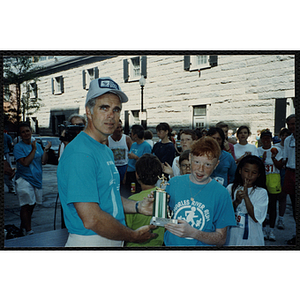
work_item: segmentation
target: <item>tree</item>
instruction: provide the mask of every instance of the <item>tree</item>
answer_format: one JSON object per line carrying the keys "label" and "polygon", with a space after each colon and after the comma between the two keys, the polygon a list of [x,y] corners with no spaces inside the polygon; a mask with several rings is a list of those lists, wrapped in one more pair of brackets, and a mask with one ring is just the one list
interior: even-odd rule
{"label": "tree", "polygon": [[[38,75],[37,72],[42,69],[41,67],[34,65],[32,57],[26,56],[18,56],[14,57],[3,57],[3,77],[4,85],[15,85],[15,90],[16,108],[11,108],[11,113],[15,114],[16,123],[19,125],[20,119],[20,115],[23,114],[23,121],[25,121],[25,114],[32,114],[37,111],[40,107],[39,98],[30,96],[34,88],[38,79]],[[26,86],[25,94],[21,95],[21,86],[25,82]],[[35,84],[27,84],[27,82],[32,82]],[[32,109],[35,109],[35,111],[31,112]]]}

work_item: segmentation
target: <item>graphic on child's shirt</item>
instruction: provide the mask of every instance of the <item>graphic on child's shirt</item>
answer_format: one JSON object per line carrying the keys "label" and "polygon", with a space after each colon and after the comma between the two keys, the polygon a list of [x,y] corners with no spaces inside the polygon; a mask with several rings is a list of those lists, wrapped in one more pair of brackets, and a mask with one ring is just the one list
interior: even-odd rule
{"label": "graphic on child's shirt", "polygon": [[210,213],[208,209],[205,209],[205,204],[202,203],[197,201],[192,201],[189,199],[185,200],[183,200],[176,203],[173,210],[174,214],[174,219],[183,220],[184,220],[188,223],[193,227],[199,229],[197,230],[202,230],[210,219]]}

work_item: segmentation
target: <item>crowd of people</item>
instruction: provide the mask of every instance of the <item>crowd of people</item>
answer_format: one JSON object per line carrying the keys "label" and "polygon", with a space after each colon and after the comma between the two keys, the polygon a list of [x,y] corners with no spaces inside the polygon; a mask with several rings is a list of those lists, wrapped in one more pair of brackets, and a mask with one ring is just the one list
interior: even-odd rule
{"label": "crowd of people", "polygon": [[[120,116],[122,104],[129,100],[117,83],[107,76],[91,81],[86,100],[86,119],[80,115],[72,116],[74,124],[84,124],[85,128],[70,142],[64,142],[57,170],[59,196],[62,206],[65,225],[70,233],[65,247],[87,247],[216,246],[263,246],[266,239],[276,241],[274,230],[276,224],[282,231],[285,227],[283,220],[288,194],[291,200],[295,219],[295,115],[291,115],[286,119],[287,128],[282,128],[277,144],[269,129],[262,130],[259,137],[260,145],[249,144],[250,128],[245,125],[238,127],[235,137],[226,122],[220,122],[205,130],[182,129],[177,133],[173,131],[167,122],[161,122],[155,127],[158,141],[154,141],[152,132],[144,129],[142,125],[132,125],[129,135],[124,134]],[[25,235],[32,233],[30,220],[35,204],[41,202],[42,180],[42,164],[46,163],[50,143],[43,149],[31,139],[31,129],[27,124],[21,124],[19,131],[22,140],[13,148],[17,164],[15,187],[21,209],[21,227]],[[168,180],[164,191],[168,194],[168,208],[170,216],[178,222],[169,222],[163,226],[150,225],[150,220],[153,213],[153,192],[159,188],[163,174]],[[135,187],[131,197],[125,198],[120,195],[121,184],[128,189]],[[288,243],[295,244],[295,235]],[[8,172],[7,183],[13,174]],[[277,219],[277,201],[279,205],[279,215]],[[9,186],[10,191],[14,191],[14,186]]]}

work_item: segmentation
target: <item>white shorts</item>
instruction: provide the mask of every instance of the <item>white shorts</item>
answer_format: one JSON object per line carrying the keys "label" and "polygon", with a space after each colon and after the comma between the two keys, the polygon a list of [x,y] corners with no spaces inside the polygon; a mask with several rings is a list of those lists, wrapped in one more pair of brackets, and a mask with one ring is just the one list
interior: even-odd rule
{"label": "white shorts", "polygon": [[69,236],[67,241],[65,245],[65,247],[123,247],[124,241],[118,241],[107,239],[98,235],[88,235],[88,236],[73,234],[69,233]]}
{"label": "white shorts", "polygon": [[15,189],[16,187],[17,196],[19,203],[20,206],[29,205],[34,205],[35,203],[40,204],[42,204],[42,189],[39,189],[31,185],[31,184],[21,177],[15,181],[16,184]]}

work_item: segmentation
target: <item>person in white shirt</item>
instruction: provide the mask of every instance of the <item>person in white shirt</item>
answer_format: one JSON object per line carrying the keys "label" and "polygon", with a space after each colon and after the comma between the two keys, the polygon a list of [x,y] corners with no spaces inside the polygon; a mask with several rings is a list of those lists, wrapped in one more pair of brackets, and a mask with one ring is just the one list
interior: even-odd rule
{"label": "person in white shirt", "polygon": [[108,137],[107,145],[112,151],[114,155],[115,164],[119,172],[120,176],[120,182],[124,184],[125,184],[125,176],[128,164],[128,154],[130,150],[132,143],[133,143],[130,137],[124,134],[123,133],[123,128],[121,119],[120,119],[117,127],[111,136]]}
{"label": "person in white shirt", "polygon": [[247,126],[243,125],[238,128],[237,132],[237,136],[239,143],[235,144],[234,146],[234,150],[237,164],[239,163],[241,159],[248,155],[253,155],[258,156],[257,149],[255,145],[249,144],[247,140],[251,133],[249,128]]}
{"label": "person in white shirt", "polygon": [[[296,159],[295,152],[296,138],[295,134],[296,128],[296,120],[295,113],[287,117],[286,121],[288,128],[291,133],[291,135],[286,138],[284,142],[284,153],[283,158],[285,161],[286,171],[285,178],[283,186],[283,191],[287,194],[289,194],[292,204],[294,220],[296,216],[295,187],[295,179]],[[295,245],[296,241],[296,236],[291,239],[287,241],[288,245]]]}

